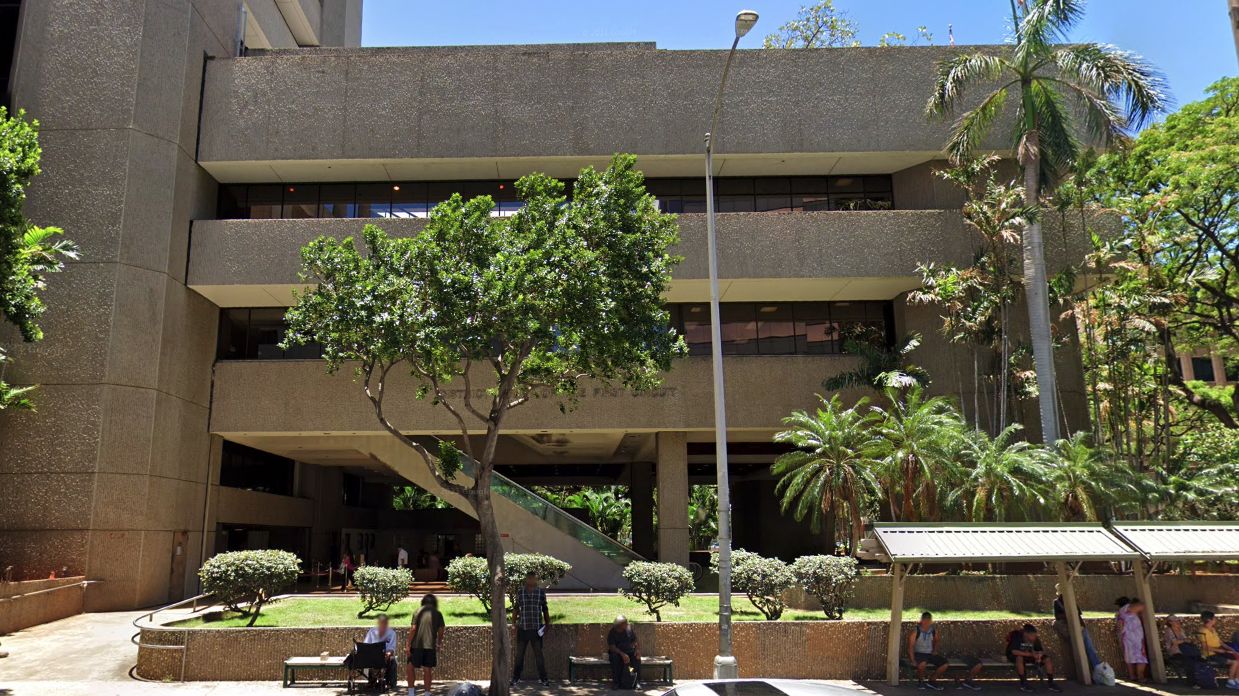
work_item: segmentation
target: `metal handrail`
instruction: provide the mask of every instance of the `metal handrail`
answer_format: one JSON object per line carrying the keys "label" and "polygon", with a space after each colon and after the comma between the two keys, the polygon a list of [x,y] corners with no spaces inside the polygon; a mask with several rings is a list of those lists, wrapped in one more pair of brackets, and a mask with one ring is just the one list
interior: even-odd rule
{"label": "metal handrail", "polygon": [[98,580],[83,580],[76,582],[59,586],[37,590],[7,597],[0,597],[0,602],[7,601],[12,601],[21,598],[33,596],[65,589],[78,588],[84,588],[92,584],[97,584],[104,581]]}
{"label": "metal handrail", "polygon": [[[194,597],[183,599],[167,605],[159,607],[149,612],[140,615],[133,620],[131,624],[140,631],[144,628],[158,628],[156,627],[146,627],[139,625],[139,621],[145,620],[153,623],[153,618],[155,614],[187,604],[192,604],[192,609],[191,614],[196,614],[199,610],[198,605],[199,601],[214,594],[210,592],[195,595]],[[130,640],[136,644],[140,644],[135,641]]]}

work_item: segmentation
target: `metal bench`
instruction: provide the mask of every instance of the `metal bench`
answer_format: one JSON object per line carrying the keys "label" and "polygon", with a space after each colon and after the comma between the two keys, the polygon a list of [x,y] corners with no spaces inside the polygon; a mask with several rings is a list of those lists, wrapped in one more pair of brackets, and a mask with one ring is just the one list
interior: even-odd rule
{"label": "metal bench", "polygon": [[[577,671],[582,668],[604,668],[610,671],[610,660],[605,654],[601,656],[568,656],[568,676],[570,683],[577,679]],[[661,669],[663,682],[670,683],[674,682],[674,670],[672,658],[664,656],[641,656],[641,669],[643,674],[647,674],[650,669]]]}
{"label": "metal bench", "polygon": [[307,670],[323,670],[327,669],[344,670],[345,656],[330,656],[325,659],[316,655],[315,657],[292,657],[285,660],[283,664],[283,677],[282,686],[286,688],[296,683],[296,676],[298,671]]}

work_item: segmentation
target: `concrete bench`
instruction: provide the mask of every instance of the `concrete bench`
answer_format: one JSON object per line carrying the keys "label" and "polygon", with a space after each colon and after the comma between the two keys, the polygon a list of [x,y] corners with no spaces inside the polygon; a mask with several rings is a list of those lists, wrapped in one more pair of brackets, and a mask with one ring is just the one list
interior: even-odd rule
{"label": "concrete bench", "polygon": [[[570,682],[575,681],[577,677],[577,670],[584,668],[604,668],[610,671],[610,660],[605,654],[601,656],[568,656],[568,677]],[[662,675],[661,681],[669,683],[674,682],[674,671],[672,658],[664,656],[641,656],[641,667],[643,675],[652,669],[661,669]]]}
{"label": "concrete bench", "polygon": [[[1004,658],[985,656],[977,658],[968,658],[957,656],[947,656],[948,673],[956,672],[955,679],[959,679],[958,672],[970,670],[978,661],[982,668],[982,673],[998,670],[1009,670],[1014,672],[1015,664]],[[906,657],[901,657],[900,662],[901,671],[907,672],[909,680],[915,679],[916,675],[915,665]],[[1035,670],[1039,678],[1043,675],[1043,671],[1039,665]],[[927,675],[934,670],[926,668]]]}
{"label": "concrete bench", "polygon": [[325,659],[315,655],[315,657],[291,657],[283,662],[283,681],[282,686],[286,688],[296,683],[296,676],[298,671],[307,670],[323,670],[327,669],[338,670],[343,670],[346,656],[330,656]]}

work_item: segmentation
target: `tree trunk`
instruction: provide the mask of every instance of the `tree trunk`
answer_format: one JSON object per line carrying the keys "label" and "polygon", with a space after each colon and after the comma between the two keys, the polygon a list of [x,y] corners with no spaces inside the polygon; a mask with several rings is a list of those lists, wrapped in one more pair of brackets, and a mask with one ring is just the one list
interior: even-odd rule
{"label": "tree trunk", "polygon": [[833,555],[835,552],[837,541],[837,501],[831,503],[825,512],[824,529],[824,533],[827,543],[827,553]]}
{"label": "tree trunk", "polygon": [[[1030,327],[1030,339],[1033,349],[1043,443],[1052,444],[1060,437],[1055,396],[1057,391],[1055,378],[1047,277],[1041,224],[1039,217],[1035,217],[1022,234],[1024,280]],[[1037,133],[1033,131],[1026,135],[1026,155],[1024,163],[1024,198],[1026,206],[1038,206],[1040,173],[1039,146]]]}
{"label": "tree trunk", "polygon": [[479,471],[478,487],[474,504],[485,546],[488,566],[492,578],[491,595],[492,651],[492,663],[491,680],[489,692],[490,696],[509,696],[509,682],[512,673],[511,660],[511,637],[508,629],[506,609],[506,579],[502,541],[495,517],[491,496],[489,476]]}

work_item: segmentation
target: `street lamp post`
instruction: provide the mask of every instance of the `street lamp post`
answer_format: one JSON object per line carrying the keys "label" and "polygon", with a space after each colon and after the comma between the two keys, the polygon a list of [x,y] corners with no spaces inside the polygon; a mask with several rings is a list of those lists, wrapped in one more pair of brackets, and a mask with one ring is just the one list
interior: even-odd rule
{"label": "street lamp post", "polygon": [[721,323],[712,157],[714,134],[731,63],[739,41],[756,23],[758,15],[755,11],[743,10],[736,15],[734,41],[728,54],[711,115],[709,128],[704,137],[705,150],[708,259],[710,288],[711,339],[718,511],[719,597],[719,652],[714,661],[714,678],[725,679],[738,677],[738,664],[732,652],[731,629],[731,547],[730,503],[724,382],[722,363]]}

